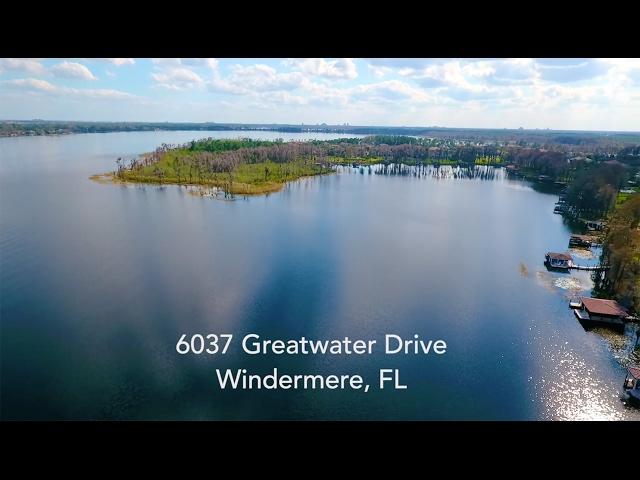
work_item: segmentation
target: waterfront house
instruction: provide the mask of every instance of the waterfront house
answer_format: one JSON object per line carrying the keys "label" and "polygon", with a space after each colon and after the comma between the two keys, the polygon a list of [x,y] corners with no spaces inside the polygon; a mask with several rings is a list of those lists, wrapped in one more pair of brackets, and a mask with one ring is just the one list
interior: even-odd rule
{"label": "waterfront house", "polygon": [[601,326],[624,330],[625,321],[628,316],[628,312],[614,300],[602,299],[583,297],[581,300],[581,307],[573,311],[583,326],[588,327]]}
{"label": "waterfront house", "polygon": [[572,265],[572,258],[570,254],[563,253],[548,252],[545,256],[545,263],[548,267],[552,268],[565,269],[569,269]]}

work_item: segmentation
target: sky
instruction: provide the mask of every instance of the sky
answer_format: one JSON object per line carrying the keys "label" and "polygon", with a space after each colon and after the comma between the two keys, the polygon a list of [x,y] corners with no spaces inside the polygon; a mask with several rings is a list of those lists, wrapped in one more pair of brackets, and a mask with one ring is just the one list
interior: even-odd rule
{"label": "sky", "polygon": [[92,59],[18,59],[0,58],[0,120],[44,119],[49,120],[248,123],[327,124],[496,128],[530,128],[572,130],[640,131],[640,59],[452,59],[354,59],[350,58],[224,59],[140,59],[126,58]]}

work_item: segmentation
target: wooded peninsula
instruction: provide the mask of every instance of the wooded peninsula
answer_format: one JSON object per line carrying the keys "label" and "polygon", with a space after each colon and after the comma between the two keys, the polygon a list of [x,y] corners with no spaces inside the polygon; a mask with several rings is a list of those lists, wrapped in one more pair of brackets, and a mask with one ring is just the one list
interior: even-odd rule
{"label": "wooded peninsula", "polygon": [[[615,142],[576,145],[542,144],[524,142],[400,136],[396,135],[374,135],[369,137],[288,142],[245,139],[204,139],[181,145],[163,144],[154,151],[129,160],[118,159],[115,177],[122,181],[153,183],[186,184],[217,186],[229,194],[247,194],[266,193],[280,189],[284,183],[305,176],[329,173],[334,165],[349,165],[366,166],[375,164],[432,165],[452,165],[468,167],[475,165],[506,166],[510,173],[528,179],[567,184],[576,180],[580,193],[586,188],[596,188],[596,195],[573,195],[579,209],[596,215],[608,209],[625,179],[640,167],[640,145]],[[589,201],[597,197],[595,204]]]}
{"label": "wooded peninsula", "polygon": [[336,165],[370,166],[381,163],[388,165],[393,164],[417,165],[421,164],[452,165],[462,164],[501,165],[502,159],[496,146],[467,146],[463,148],[444,148],[446,143],[456,143],[401,136],[373,136],[362,138],[351,138],[322,141],[291,142],[244,139],[204,139],[181,145],[162,145],[154,151],[126,161],[120,157],[117,161],[117,169],[112,175],[114,180],[128,182],[210,186],[220,188],[227,196],[261,194],[280,190],[288,182],[303,177],[331,173]]}

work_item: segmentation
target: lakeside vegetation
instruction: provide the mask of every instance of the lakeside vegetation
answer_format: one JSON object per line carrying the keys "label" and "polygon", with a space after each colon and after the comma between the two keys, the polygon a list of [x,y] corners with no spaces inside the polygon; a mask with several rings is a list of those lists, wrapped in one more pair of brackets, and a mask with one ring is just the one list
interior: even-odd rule
{"label": "lakeside vegetation", "polygon": [[605,162],[601,164],[585,166],[576,172],[575,176],[567,188],[566,199],[567,203],[572,209],[574,216],[591,220],[597,220],[607,215],[615,206],[619,190],[623,188],[628,180],[629,170],[621,164]]}
{"label": "lakeside vegetation", "polygon": [[331,173],[336,165],[370,166],[375,164],[436,165],[502,165],[503,159],[499,148],[495,145],[481,145],[411,137],[383,135],[360,138],[350,138],[322,141],[292,142],[243,139],[217,139],[209,138],[178,145],[163,144],[158,149],[127,162],[120,157],[117,161],[117,170],[113,175],[120,181],[129,182],[212,186],[221,189],[226,195],[245,194],[259,194],[277,191],[290,181],[303,177]]}
{"label": "lakeside vegetation", "polygon": [[282,140],[222,139],[209,138],[178,145],[164,145],[125,164],[120,158],[116,175],[121,181],[202,185],[215,186],[232,195],[238,193],[249,194],[276,191],[289,181],[305,176],[329,173],[335,165],[370,166],[375,164],[434,165],[471,166],[475,165],[506,166],[508,172],[522,178],[568,186],[567,204],[574,215],[586,218],[600,218],[614,206],[623,202],[628,194],[618,192],[640,165],[640,150],[633,146],[615,147],[611,144],[600,145],[590,143],[570,146],[546,145],[538,147],[490,141],[481,142],[440,138],[415,137],[396,135],[374,135],[369,137],[287,142]]}
{"label": "lakeside vegetation", "polygon": [[604,276],[596,275],[594,279],[596,287],[595,291],[599,297],[613,298],[631,311],[640,312],[640,193],[636,193],[629,196],[623,204],[613,210],[608,219],[606,233],[603,244],[602,262],[611,266],[609,272]]}

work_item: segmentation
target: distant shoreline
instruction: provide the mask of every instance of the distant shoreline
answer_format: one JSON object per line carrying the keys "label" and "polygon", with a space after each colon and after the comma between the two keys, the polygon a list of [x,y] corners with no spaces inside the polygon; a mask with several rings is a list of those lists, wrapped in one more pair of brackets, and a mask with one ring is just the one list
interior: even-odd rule
{"label": "distant shoreline", "polygon": [[191,131],[213,132],[269,132],[307,134],[372,135],[395,135],[491,141],[504,142],[548,143],[562,145],[595,145],[603,143],[640,143],[640,132],[614,132],[532,129],[504,129],[470,128],[363,126],[318,124],[314,125],[272,124],[195,123],[143,122],[82,122],[36,121],[0,121],[0,137],[51,136],[86,133]]}

